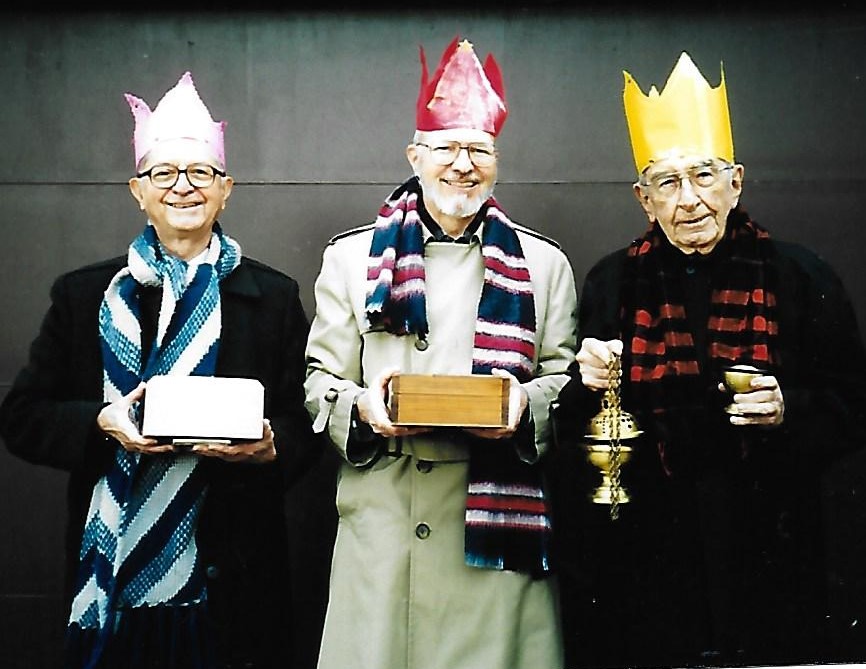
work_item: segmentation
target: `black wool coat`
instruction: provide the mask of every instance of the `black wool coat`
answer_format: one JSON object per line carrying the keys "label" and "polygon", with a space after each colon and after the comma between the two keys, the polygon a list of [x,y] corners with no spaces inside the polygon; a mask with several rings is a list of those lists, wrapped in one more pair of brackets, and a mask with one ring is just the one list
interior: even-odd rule
{"label": "black wool coat", "polygon": [[[777,276],[780,370],[777,376],[785,399],[784,424],[775,428],[730,426],[723,406],[731,399],[718,391],[718,373],[702,368],[706,396],[676,450],[660,458],[650,407],[637,405],[630,395],[628,357],[623,356],[623,409],[636,416],[645,433],[632,442],[633,456],[620,470],[631,500],[620,508],[619,519],[611,521],[608,506],[590,501],[590,492],[602,482],[599,470],[589,464],[581,447],[588,422],[601,408],[601,394],[584,388],[576,363],[570,381],[562,390],[556,415],[557,450],[547,468],[553,492],[555,557],[561,590],[568,668],[764,664],[795,664],[866,657],[866,640],[856,623],[863,620],[864,568],[843,571],[852,564],[844,552],[858,549],[844,533],[844,525],[857,526],[866,516],[866,508],[851,508],[845,472],[855,465],[866,475],[864,426],[866,422],[866,353],[849,298],[837,276],[820,257],[799,245],[775,241],[772,264]],[[626,253],[624,248],[602,259],[588,273],[580,294],[579,338],[620,339],[620,304],[631,290],[624,272]],[[685,283],[701,271],[683,253],[675,252],[669,269]],[[847,506],[847,522],[835,512]]]}
{"label": "black wool coat", "polygon": [[[243,258],[239,266],[220,283],[222,328],[215,375],[257,378],[265,387],[265,417],[270,418],[275,434],[276,462],[263,465],[228,463],[211,457],[204,460],[209,485],[197,532],[197,543],[208,574],[208,614],[224,659],[233,666],[289,667],[292,619],[289,568],[289,542],[283,500],[287,488],[312,465],[323,449],[314,436],[303,402],[304,350],[309,326],[294,279],[253,259]],[[83,267],[58,277],[51,288],[51,305],[31,346],[27,363],[17,376],[0,409],[0,435],[10,452],[28,461],[68,472],[68,520],[66,534],[66,603],[71,599],[83,526],[94,483],[109,469],[117,443],[98,430],[96,419],[104,404],[102,362],[98,329],[98,311],[110,279],[127,263],[125,256]],[[158,304],[158,288],[143,288],[142,303]]]}

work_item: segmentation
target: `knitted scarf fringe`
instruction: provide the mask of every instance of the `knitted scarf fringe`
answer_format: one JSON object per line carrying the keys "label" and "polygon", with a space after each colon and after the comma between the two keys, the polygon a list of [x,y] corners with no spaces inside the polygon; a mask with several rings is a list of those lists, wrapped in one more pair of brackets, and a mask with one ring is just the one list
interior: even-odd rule
{"label": "knitted scarf fringe", "polygon": [[[99,480],[94,488],[81,542],[79,573],[69,621],[69,639],[75,638],[76,665],[83,667],[99,667],[103,653],[112,643],[123,610],[157,611],[162,606],[195,605],[205,600],[205,581],[195,543],[195,528],[206,491],[205,480],[198,467],[201,458],[190,454],[142,456],[117,446],[112,469]],[[166,252],[150,223],[129,247],[127,264],[110,282],[100,309],[99,320],[104,369],[104,401],[113,402],[132,391],[139,383],[159,374],[213,375],[221,328],[219,282],[240,264],[241,248],[215,224],[205,260],[194,267]],[[162,297],[155,344],[147,361],[142,360],[139,290],[141,286],[162,286]]]}

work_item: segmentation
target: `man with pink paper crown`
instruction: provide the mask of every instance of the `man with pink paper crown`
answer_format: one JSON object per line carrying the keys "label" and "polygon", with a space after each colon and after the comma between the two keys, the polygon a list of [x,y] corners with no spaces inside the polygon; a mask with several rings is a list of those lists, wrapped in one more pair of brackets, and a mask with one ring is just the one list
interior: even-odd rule
{"label": "man with pink paper crown", "polygon": [[[0,433],[10,451],[26,460],[69,472],[66,596],[70,607],[65,667],[112,669],[284,669],[289,666],[291,628],[287,532],[283,508],[285,487],[320,453],[303,403],[304,347],[309,328],[295,280],[242,254],[239,244],[223,231],[217,219],[231,194],[233,181],[226,170],[223,122],[213,122],[187,71],[152,111],[139,97],[125,95],[134,117],[135,176],[129,180],[129,190],[148,221],[125,255],[63,274],[52,286],[50,307],[24,367],[0,407]],[[262,439],[231,444],[203,442],[184,452],[141,434],[135,414],[150,378],[160,374],[257,378],[266,388]]]}
{"label": "man with pink paper crown", "polygon": [[[866,419],[866,353],[850,300],[839,278],[823,259],[801,245],[780,240],[752,218],[740,203],[745,167],[735,161],[725,81],[711,88],[687,53],[682,53],[660,94],[654,86],[645,96],[627,72],[622,96],[637,175],[632,191],[650,224],[631,244],[602,258],[590,269],[582,286],[578,323],[581,345],[555,414],[561,446],[550,463],[557,520],[556,538],[568,667],[721,666],[796,664],[863,659],[861,604],[853,601],[847,617],[831,603],[825,520],[827,480],[820,477],[863,448]],[[592,492],[601,481],[600,471],[586,462],[581,446],[590,421],[601,410],[602,394],[612,384],[619,387],[622,410],[632,414],[642,432],[619,443],[632,449],[628,460],[621,462],[618,514],[610,515],[615,489],[599,498]],[[761,371],[745,388],[727,390],[723,383],[725,368],[744,364]]]}
{"label": "man with pink paper crown", "polygon": [[[549,553],[550,519],[546,490],[539,466],[550,444],[548,408],[566,379],[566,370],[574,358],[576,293],[570,264],[557,243],[511,220],[493,195],[499,157],[495,143],[507,114],[502,78],[492,55],[482,67],[469,42],[454,40],[447,48],[435,73],[429,79],[422,49],[422,83],[416,109],[416,133],[405,151],[414,175],[389,194],[374,222],[336,236],[327,244],[315,288],[316,311],[307,348],[306,398],[315,429],[324,432],[342,457],[337,496],[339,523],[332,564],[330,594],[318,669],[561,669],[563,665],[558,611]],[[507,423],[498,427],[395,425],[385,404],[390,380],[400,373],[432,375],[496,375],[508,380],[510,404]]]}

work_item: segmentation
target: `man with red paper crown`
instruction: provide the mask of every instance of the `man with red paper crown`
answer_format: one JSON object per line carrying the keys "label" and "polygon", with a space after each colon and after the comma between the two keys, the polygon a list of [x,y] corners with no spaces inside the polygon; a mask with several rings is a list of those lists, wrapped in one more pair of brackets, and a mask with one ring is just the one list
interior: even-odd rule
{"label": "man with red paper crown", "polygon": [[[422,85],[416,109],[416,132],[405,152],[415,174],[386,198],[375,222],[334,237],[326,247],[315,289],[316,311],[307,348],[307,405],[317,430],[325,431],[342,458],[337,495],[339,523],[332,564],[330,593],[318,669],[559,669],[563,666],[558,611],[549,555],[550,518],[547,495],[539,464],[550,444],[549,407],[567,378],[566,370],[574,358],[576,293],[570,264],[558,244],[512,221],[492,195],[497,173],[496,140],[507,114],[500,71],[491,55],[482,67],[469,42],[452,41],[430,80],[422,51]],[[392,422],[386,402],[391,379],[400,374],[494,375],[507,379],[508,423],[492,427],[403,425]]]}
{"label": "man with red paper crown", "polygon": [[[638,177],[632,189],[650,224],[632,244],[601,259],[588,273],[582,288],[578,327],[581,343],[569,384],[562,391],[555,415],[561,446],[552,462],[567,666],[687,666],[807,663],[849,659],[858,616],[830,608],[820,478],[834,462],[864,445],[866,354],[849,297],[831,267],[805,247],[777,240],[739,205],[745,167],[735,161],[724,79],[712,89],[684,52],[660,94],[654,86],[646,97],[625,72],[624,105]],[[580,446],[609,384],[619,385],[620,409],[632,415],[637,425],[618,446],[630,448],[630,459],[621,462],[618,514],[609,513],[617,498],[589,500],[601,473],[585,461]],[[761,370],[744,389],[725,390],[724,369],[743,364]]]}
{"label": "man with red paper crown", "polygon": [[[69,472],[66,593],[69,612],[65,669],[283,669],[291,664],[289,557],[284,501],[285,488],[319,453],[303,401],[304,351],[308,326],[295,280],[242,254],[239,243],[224,232],[217,218],[224,210],[234,182],[226,169],[223,122],[214,122],[187,71],[152,110],[140,97],[125,95],[134,119],[135,175],[129,181],[130,193],[148,220],[125,254],[63,274],[52,285],[52,301],[25,367],[16,378],[0,409],[0,432],[9,450],[25,460]],[[249,377],[261,382],[266,392],[261,437],[233,444],[203,441],[186,450],[141,434],[136,412],[150,379],[158,375]]]}

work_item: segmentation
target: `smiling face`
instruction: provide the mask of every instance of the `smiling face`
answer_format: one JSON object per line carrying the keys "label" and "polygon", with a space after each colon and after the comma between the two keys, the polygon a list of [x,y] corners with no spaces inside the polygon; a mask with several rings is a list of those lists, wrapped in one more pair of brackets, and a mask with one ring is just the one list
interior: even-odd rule
{"label": "smiling face", "polygon": [[[425,208],[448,235],[457,236],[464,230],[487,199],[492,195],[497,175],[497,167],[493,136],[483,131],[470,129],[449,129],[416,133],[415,141],[406,148],[407,157],[422,186]],[[456,143],[462,146],[449,164],[441,164],[450,143]],[[478,158],[489,150],[493,150],[493,161]],[[475,165],[470,156],[470,150],[475,156],[476,162],[484,162],[483,166]]]}
{"label": "smiling face", "polygon": [[[231,193],[233,182],[232,177],[216,174],[211,185],[204,187],[193,187],[185,173],[180,173],[174,185],[168,188],[157,188],[149,176],[133,177],[129,182],[130,191],[154,227],[162,243],[171,251],[182,257],[187,258],[204,249],[209,243],[213,226]],[[222,166],[209,145],[201,141],[181,139],[160,143],[143,158],[139,173],[145,172],[157,165],[169,165],[182,170],[193,164],[205,164],[221,170]]]}
{"label": "smiling face", "polygon": [[724,236],[728,215],[738,202],[742,190],[744,167],[738,163],[732,165],[716,159],[698,155],[690,154],[665,157],[652,163],[633,186],[635,195],[651,222],[658,222],[671,244],[685,253],[710,253]]}

